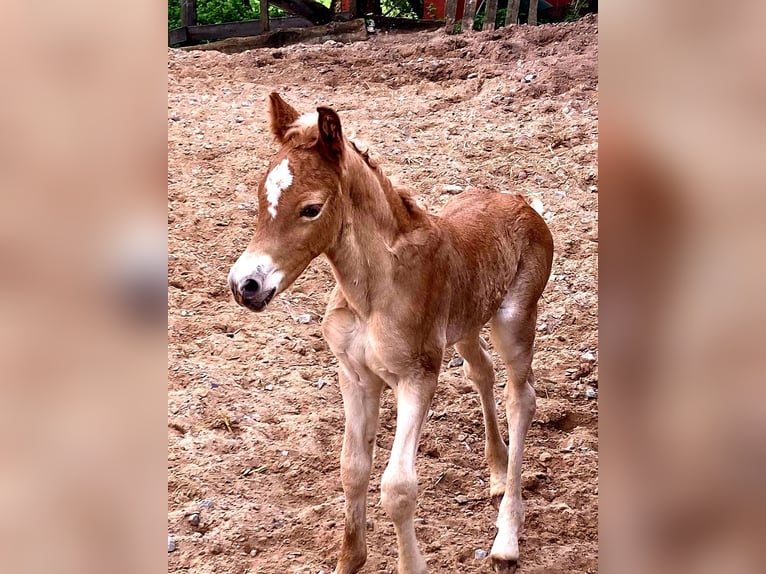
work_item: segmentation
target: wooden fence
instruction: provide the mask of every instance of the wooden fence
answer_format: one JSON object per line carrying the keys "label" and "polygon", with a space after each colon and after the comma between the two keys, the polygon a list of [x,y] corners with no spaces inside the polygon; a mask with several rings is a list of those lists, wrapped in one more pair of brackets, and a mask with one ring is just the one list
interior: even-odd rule
{"label": "wooden fence", "polygon": [[175,45],[191,43],[207,40],[215,40],[236,37],[254,36],[272,30],[279,30],[289,28],[306,28],[315,24],[299,16],[289,16],[280,18],[272,18],[264,27],[262,20],[254,20],[217,24],[183,26],[169,31],[168,36],[168,45]]}
{"label": "wooden fence", "polygon": [[[181,0],[181,27],[169,30],[168,35],[168,45],[181,45],[195,43],[202,41],[223,39],[227,38],[252,36],[275,30],[290,28],[306,28],[315,24],[304,16],[296,15],[270,19],[268,11],[269,0],[260,0],[260,19],[217,24],[197,25],[197,0]],[[287,2],[288,7],[291,2]]]}
{"label": "wooden fence", "polygon": [[[197,25],[197,0],[181,0],[181,27],[168,31],[168,44],[172,46],[195,44],[202,41],[219,40],[238,37],[250,37],[286,29],[305,28],[329,23],[331,19],[348,20],[354,17],[352,12],[344,12],[333,15],[327,8],[315,2],[301,2],[301,0],[260,0],[260,19],[229,23],[202,25]],[[445,29],[448,34],[464,31],[473,31],[475,13],[484,7],[483,30],[494,30],[497,12],[498,0],[466,0],[462,15],[456,15],[458,0],[446,0],[445,11]],[[442,25],[438,22],[431,20],[414,20],[373,16],[376,28],[381,29],[416,30],[432,29]],[[508,6],[504,22],[505,26],[518,25],[520,0],[508,0]],[[529,11],[527,23],[531,25],[537,25],[538,0],[529,0]],[[268,11],[269,4],[276,5],[294,15],[278,18],[270,18]],[[356,10],[356,2],[351,2],[352,10]]]}
{"label": "wooden fence", "polygon": [[[449,34],[464,31],[473,31],[474,20],[477,9],[477,0],[465,0],[463,15],[457,15],[457,0],[446,0],[445,13],[445,31]],[[497,13],[498,0],[485,0],[485,12],[482,30],[494,30]],[[504,25],[509,26],[519,24],[519,14],[520,0],[509,0]],[[538,0],[529,0],[528,25],[537,25]],[[478,7],[481,8],[482,2]]]}
{"label": "wooden fence", "polygon": [[[299,0],[260,0],[260,19],[219,24],[197,25],[197,0],[181,0],[181,27],[168,31],[168,45],[173,46],[196,44],[202,41],[221,40],[232,38],[251,37],[287,29],[308,28],[329,23],[333,20],[344,22],[351,20],[356,9],[356,1],[351,1],[351,11],[333,14],[329,9],[314,2],[303,2]],[[441,26],[440,22],[429,20],[417,20],[379,16],[372,16],[376,29],[409,31],[435,29]],[[291,13],[291,17],[269,18],[268,8],[271,3]]]}

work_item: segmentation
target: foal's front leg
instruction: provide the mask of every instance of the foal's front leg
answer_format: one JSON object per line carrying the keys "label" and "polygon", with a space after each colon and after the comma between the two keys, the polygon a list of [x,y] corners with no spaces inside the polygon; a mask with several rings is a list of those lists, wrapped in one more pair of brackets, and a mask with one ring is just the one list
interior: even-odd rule
{"label": "foal's front leg", "polygon": [[353,380],[340,372],[339,377],[345,412],[345,430],[341,458],[341,478],[345,496],[345,519],[344,536],[339,559],[335,574],[352,574],[358,571],[366,561],[366,501],[373,454],[373,450],[378,423],[380,395],[382,383],[375,380]]}
{"label": "foal's front leg", "polygon": [[415,466],[415,461],[420,437],[436,386],[436,376],[430,376],[404,380],[399,383],[396,393],[397,401],[397,425],[390,460],[381,480],[381,503],[394,523],[396,532],[399,558],[398,565],[398,574],[424,574],[426,570],[426,563],[419,550],[415,534],[414,519],[418,487]]}

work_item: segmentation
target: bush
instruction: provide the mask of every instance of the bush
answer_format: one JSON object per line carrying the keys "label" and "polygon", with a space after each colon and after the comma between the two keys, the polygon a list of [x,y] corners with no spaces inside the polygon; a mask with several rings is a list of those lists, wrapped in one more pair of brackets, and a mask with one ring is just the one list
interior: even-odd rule
{"label": "bush", "polygon": [[180,0],[168,0],[168,29],[172,29],[177,28],[181,26],[181,19]]}
{"label": "bush", "polygon": [[587,0],[574,0],[569,6],[565,17],[565,21],[570,22],[574,21],[582,17],[589,4]]}
{"label": "bush", "polygon": [[[416,14],[412,6],[408,0],[381,0],[382,14],[391,17],[399,17],[420,18],[422,15]],[[321,2],[323,0],[317,0]]]}
{"label": "bush", "polygon": [[[258,1],[254,2],[254,6],[241,0],[197,0],[197,24],[215,24],[255,19],[260,18],[260,7]],[[181,15],[180,0],[168,0],[168,28],[173,29],[181,26]],[[272,11],[270,6],[270,15]]]}

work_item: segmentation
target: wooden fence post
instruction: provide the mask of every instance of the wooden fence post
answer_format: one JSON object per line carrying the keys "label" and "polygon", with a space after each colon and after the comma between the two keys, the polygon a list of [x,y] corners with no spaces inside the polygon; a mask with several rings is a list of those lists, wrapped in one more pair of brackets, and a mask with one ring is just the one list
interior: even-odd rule
{"label": "wooden fence post", "polygon": [[455,25],[457,6],[457,0],[446,0],[445,13],[445,30],[447,34],[454,34],[455,30]]}
{"label": "wooden fence post", "polygon": [[461,31],[464,32],[469,32],[473,31],[474,20],[475,14],[475,10],[476,0],[466,0],[463,13]]}
{"label": "wooden fence post", "polygon": [[182,26],[193,26],[197,24],[197,0],[181,0],[181,22]]}
{"label": "wooden fence post", "polygon": [[260,0],[260,19],[262,32],[267,32],[270,30],[269,23],[269,17],[268,0]]}
{"label": "wooden fence post", "polygon": [[517,25],[518,21],[519,15],[520,0],[509,0],[509,4],[506,15],[505,22],[505,26]]}
{"label": "wooden fence post", "polygon": [[529,0],[529,6],[528,25],[537,25],[538,0]]}
{"label": "wooden fence post", "polygon": [[497,6],[498,0],[487,0],[485,13],[485,17],[483,26],[483,30],[495,30],[495,21],[497,10]]}

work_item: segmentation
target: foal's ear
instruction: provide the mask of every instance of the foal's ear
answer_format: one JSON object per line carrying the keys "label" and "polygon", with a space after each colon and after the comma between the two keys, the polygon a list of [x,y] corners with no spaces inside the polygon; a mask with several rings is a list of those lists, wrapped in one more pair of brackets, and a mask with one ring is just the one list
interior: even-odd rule
{"label": "foal's ear", "polygon": [[334,110],[328,107],[317,107],[318,117],[319,144],[323,152],[332,160],[339,161],[343,154],[344,144],[340,118]]}
{"label": "foal's ear", "polygon": [[284,143],[284,137],[287,130],[300,116],[297,110],[284,101],[278,93],[272,92],[270,95],[269,104],[270,126],[272,132],[274,136],[279,143]]}

